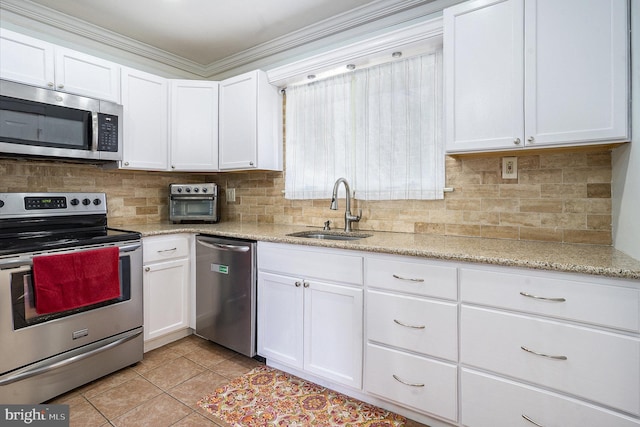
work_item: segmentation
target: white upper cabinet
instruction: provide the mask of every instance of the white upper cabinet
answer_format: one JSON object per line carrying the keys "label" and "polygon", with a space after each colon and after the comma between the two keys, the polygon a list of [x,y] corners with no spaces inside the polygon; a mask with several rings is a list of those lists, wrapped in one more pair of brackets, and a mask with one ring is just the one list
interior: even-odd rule
{"label": "white upper cabinet", "polygon": [[628,111],[628,74],[629,70],[627,8],[626,0],[474,0],[445,9],[444,22],[446,147],[448,152],[493,151],[507,149],[629,141]]}
{"label": "white upper cabinet", "polygon": [[72,50],[64,48],[30,37],[4,29],[0,29],[0,77],[5,79],[80,95],[120,103],[120,68],[117,64]]}
{"label": "white upper cabinet", "polygon": [[218,171],[218,82],[191,80],[171,80],[170,111],[170,169],[177,171]]}
{"label": "white upper cabinet", "polygon": [[282,170],[282,105],[281,98],[276,87],[269,84],[265,71],[256,70],[220,82],[219,123],[219,162],[220,170],[250,170],[254,169],[271,170]]}
{"label": "white upper cabinet", "polygon": [[124,113],[123,140],[123,159],[120,166],[125,169],[148,170],[167,170],[169,153],[168,142],[168,82],[164,78],[133,69],[123,68],[122,77],[122,101]]}

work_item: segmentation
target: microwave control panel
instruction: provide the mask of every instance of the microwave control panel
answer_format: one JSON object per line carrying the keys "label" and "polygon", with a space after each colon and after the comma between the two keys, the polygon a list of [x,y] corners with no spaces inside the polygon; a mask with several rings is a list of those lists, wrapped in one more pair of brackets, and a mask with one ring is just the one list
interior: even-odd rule
{"label": "microwave control panel", "polygon": [[98,113],[98,138],[97,151],[118,152],[118,116],[102,113]]}

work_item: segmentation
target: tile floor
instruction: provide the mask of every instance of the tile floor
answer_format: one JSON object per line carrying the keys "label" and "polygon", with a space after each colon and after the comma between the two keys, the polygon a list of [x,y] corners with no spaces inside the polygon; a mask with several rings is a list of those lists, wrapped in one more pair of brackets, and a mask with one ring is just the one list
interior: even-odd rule
{"label": "tile floor", "polygon": [[[197,406],[198,400],[210,393],[219,385],[223,385],[254,368],[259,362],[192,335],[144,354],[143,360],[134,366],[126,368],[73,390],[50,401],[54,403],[70,405],[70,427],[114,426],[121,427],[144,426],[162,426],[185,427],[194,426],[225,427],[229,426]],[[424,425],[411,421],[406,427],[418,427]]]}

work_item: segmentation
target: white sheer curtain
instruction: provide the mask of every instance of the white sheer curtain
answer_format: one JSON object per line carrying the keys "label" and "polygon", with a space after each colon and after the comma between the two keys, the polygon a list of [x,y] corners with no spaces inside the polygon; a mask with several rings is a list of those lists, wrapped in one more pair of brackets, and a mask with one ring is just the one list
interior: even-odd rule
{"label": "white sheer curtain", "polygon": [[438,51],[432,54],[382,65],[287,89],[285,197],[289,199],[313,199],[330,197],[335,180],[340,177],[348,178],[356,198],[365,200],[424,199],[443,199],[444,175],[444,150],[442,136],[442,52]]}

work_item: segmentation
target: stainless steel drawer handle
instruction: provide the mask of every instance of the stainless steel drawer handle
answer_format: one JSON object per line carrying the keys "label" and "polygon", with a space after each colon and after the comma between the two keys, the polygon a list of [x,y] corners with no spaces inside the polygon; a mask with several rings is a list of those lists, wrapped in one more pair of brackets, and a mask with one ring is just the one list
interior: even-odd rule
{"label": "stainless steel drawer handle", "polygon": [[548,355],[546,354],[537,352],[527,348],[528,347],[521,346],[520,348],[525,351],[536,355],[539,356],[556,360],[567,360],[567,357],[565,356]]}
{"label": "stainless steel drawer handle", "polygon": [[174,248],[162,250],[159,250],[156,252],[161,253],[168,252],[172,252],[177,250],[177,247],[174,247]]}
{"label": "stainless steel drawer handle", "polygon": [[397,279],[402,280],[416,282],[424,282],[424,279],[414,278],[407,278],[399,276],[395,274],[393,274],[393,277]]}
{"label": "stainless steel drawer handle", "polygon": [[416,329],[424,329],[427,327],[424,325],[412,325],[406,324],[396,319],[392,320],[397,324],[406,327]]}
{"label": "stainless steel drawer handle", "polygon": [[397,381],[405,385],[413,387],[424,387],[425,385],[426,384],[418,383],[411,383],[404,381],[394,374],[392,374],[393,378]]}
{"label": "stainless steel drawer handle", "polygon": [[536,422],[526,415],[522,414],[522,418],[523,418],[534,425],[540,427],[544,427],[543,425]]}
{"label": "stainless steel drawer handle", "polygon": [[565,298],[559,297],[543,297],[534,295],[524,292],[520,292],[520,295],[530,298],[554,302],[565,302],[566,300]]}

